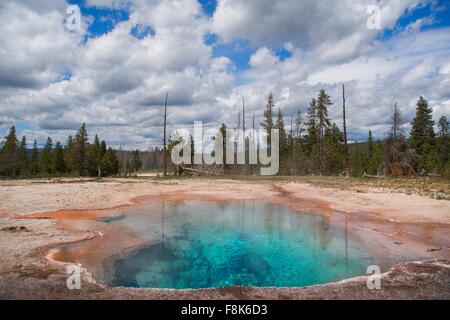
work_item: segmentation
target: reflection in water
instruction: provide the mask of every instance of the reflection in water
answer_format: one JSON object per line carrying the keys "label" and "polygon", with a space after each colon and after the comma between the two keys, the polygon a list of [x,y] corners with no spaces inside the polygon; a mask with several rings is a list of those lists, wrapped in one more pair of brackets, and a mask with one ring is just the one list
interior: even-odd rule
{"label": "reflection in water", "polygon": [[[373,264],[373,260],[347,237],[347,229],[341,230],[327,219],[319,215],[292,212],[289,207],[251,202],[232,202],[224,205],[200,202],[188,202],[167,205],[162,201],[159,223],[150,215],[128,213],[119,223],[125,228],[131,228],[136,234],[153,239],[150,246],[141,248],[126,256],[117,257],[112,264],[110,284],[116,286],[167,288],[196,288],[219,287],[236,285],[245,286],[274,286],[283,287],[302,286],[323,283],[365,273],[367,265]],[[160,233],[159,237],[155,237],[155,233]]]}

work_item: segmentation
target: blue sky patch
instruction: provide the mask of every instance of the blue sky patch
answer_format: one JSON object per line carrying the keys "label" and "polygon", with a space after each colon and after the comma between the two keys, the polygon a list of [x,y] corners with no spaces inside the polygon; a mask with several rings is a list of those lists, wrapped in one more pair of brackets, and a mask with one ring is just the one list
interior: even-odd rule
{"label": "blue sky patch", "polygon": [[16,126],[16,131],[19,132],[24,132],[22,131],[27,130],[31,129],[31,127],[27,122],[23,121],[19,122]]}
{"label": "blue sky patch", "polygon": [[209,46],[211,46],[217,43],[218,41],[218,36],[215,34],[208,34],[204,36],[204,43]]}
{"label": "blue sky patch", "polygon": [[438,2],[439,3],[419,6],[412,10],[406,11],[403,14],[398,20],[393,28],[386,29],[377,37],[379,40],[386,41],[393,37],[398,33],[406,30],[406,28],[418,20],[423,19],[427,22],[422,25],[420,30],[424,31],[441,27],[450,26],[450,3]]}
{"label": "blue sky patch", "polygon": [[199,0],[199,1],[202,6],[204,12],[209,16],[213,16],[217,6],[217,0]]}
{"label": "blue sky patch", "polygon": [[63,81],[67,81],[71,79],[72,77],[72,71],[68,69],[63,72],[55,79],[54,83],[62,82]]}
{"label": "blue sky patch", "polygon": [[118,23],[129,19],[130,12],[128,8],[110,9],[112,8],[87,7],[84,0],[70,0],[68,1],[70,4],[79,5],[81,13],[84,17],[91,17],[92,19],[89,24],[88,31],[87,39],[96,37],[101,36],[108,33],[113,30]]}
{"label": "blue sky patch", "polygon": [[281,61],[285,61],[283,60],[290,58],[292,55],[292,53],[284,48],[280,48],[275,50],[275,53]]}
{"label": "blue sky patch", "polygon": [[254,54],[256,50],[251,46],[249,41],[245,40],[237,40],[230,43],[216,43],[214,47],[214,56],[223,56],[227,57],[233,61],[236,66],[238,70],[244,70],[249,68],[249,63],[250,57]]}
{"label": "blue sky patch", "polygon": [[130,32],[131,35],[140,40],[141,40],[148,36],[153,36],[156,34],[154,28],[150,26],[140,25],[142,24],[138,24],[134,26],[133,26]]}

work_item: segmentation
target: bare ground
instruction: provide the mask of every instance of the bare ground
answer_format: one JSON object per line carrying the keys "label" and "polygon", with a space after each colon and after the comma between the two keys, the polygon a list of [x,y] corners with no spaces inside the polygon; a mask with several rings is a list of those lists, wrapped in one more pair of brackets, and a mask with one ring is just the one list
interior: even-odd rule
{"label": "bare ground", "polygon": [[[359,299],[431,299],[435,298],[450,299],[450,255],[449,251],[450,211],[450,201],[433,199],[426,195],[391,192],[388,187],[378,188],[366,183],[346,188],[334,182],[324,186],[324,181],[305,183],[301,181],[278,180],[272,181],[243,181],[208,179],[176,180],[122,180],[83,181],[62,180],[5,181],[0,183],[0,272],[0,299],[66,298],[85,299],[243,299]],[[171,290],[112,288],[97,284],[87,269],[83,274],[82,290],[71,291],[66,288],[66,263],[53,260],[52,252],[64,243],[74,242],[99,236],[96,230],[82,230],[71,228],[69,221],[116,212],[145,201],[162,198],[175,200],[194,199],[209,201],[256,200],[287,204],[298,210],[323,214],[331,219],[338,217],[345,218],[353,237],[388,266],[395,266],[382,276],[382,290],[368,290],[366,286],[366,276],[330,284],[300,288],[235,288],[188,290]],[[423,262],[398,263],[419,260]]]}

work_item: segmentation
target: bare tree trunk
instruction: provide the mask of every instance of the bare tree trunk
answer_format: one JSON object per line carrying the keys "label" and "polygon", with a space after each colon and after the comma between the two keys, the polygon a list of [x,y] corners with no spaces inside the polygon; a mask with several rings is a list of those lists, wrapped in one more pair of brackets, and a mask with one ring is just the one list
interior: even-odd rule
{"label": "bare tree trunk", "polygon": [[346,109],[345,90],[345,86],[343,83],[343,119],[344,139],[344,173],[346,177],[350,177],[349,158],[349,153],[347,137],[346,120]]}
{"label": "bare tree trunk", "polygon": [[293,116],[291,116],[291,121],[290,138],[290,149],[291,167],[291,175],[293,175],[293,156],[294,150],[293,133]]}
{"label": "bare tree trunk", "polygon": [[319,149],[320,157],[319,161],[320,163],[320,176],[324,175],[323,174],[324,169],[323,156],[323,127],[322,120],[320,120],[319,127],[319,145],[320,151]]}
{"label": "bare tree trunk", "polygon": [[244,96],[242,96],[242,123],[243,127],[244,151],[244,159],[243,174],[246,175],[247,175],[247,152],[247,146],[245,134],[246,127],[245,120],[245,103]]}
{"label": "bare tree trunk", "polygon": [[[255,143],[255,139],[257,140],[256,142],[256,146],[252,146],[257,149],[256,150],[258,153],[259,139],[258,135],[257,137],[255,137],[254,136],[253,143]],[[253,115],[252,121],[253,135],[255,132],[255,112]],[[258,164],[254,164],[252,170],[253,168],[252,172],[254,176],[256,175],[257,165]]]}
{"label": "bare tree trunk", "polygon": [[246,130],[245,125],[245,103],[244,96],[242,96],[243,110],[243,130],[245,134],[245,128]]}
{"label": "bare tree trunk", "polygon": [[167,91],[165,102],[164,121],[164,151],[163,149],[164,155],[164,176],[167,176],[167,156],[166,139],[166,135],[167,117],[167,109],[168,97],[169,93]]}

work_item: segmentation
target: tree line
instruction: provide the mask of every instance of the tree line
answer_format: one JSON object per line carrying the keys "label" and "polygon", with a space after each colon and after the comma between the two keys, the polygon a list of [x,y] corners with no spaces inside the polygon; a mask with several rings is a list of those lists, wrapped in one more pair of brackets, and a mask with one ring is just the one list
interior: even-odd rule
{"label": "tree line", "polygon": [[[163,169],[165,161],[170,162],[164,155],[179,141],[169,141],[167,149],[156,148],[143,152],[136,150],[130,151],[114,150],[96,136],[93,142],[89,142],[85,124],[83,124],[74,137],[69,136],[64,146],[58,141],[54,144],[52,138],[48,138],[43,148],[39,149],[35,139],[32,149],[28,148],[25,135],[18,141],[14,125],[0,146],[0,176],[16,177],[53,176],[127,176],[143,169]],[[424,98],[420,97],[417,103],[416,113],[408,136],[404,133],[401,113],[397,103],[392,107],[391,126],[384,139],[376,140],[369,129],[367,141],[349,144],[349,162],[350,172],[352,176],[371,175],[396,176],[435,174],[450,177],[450,148],[449,123],[445,115],[439,119],[436,133],[432,113],[432,108]],[[316,97],[312,98],[304,115],[299,110],[287,124],[280,108],[276,109],[273,94],[269,94],[260,126],[267,131],[269,142],[271,129],[278,129],[280,140],[280,175],[342,175],[345,169],[344,164],[344,135],[338,125],[329,118],[329,109],[333,104],[331,97],[322,89]],[[257,165],[241,166],[223,165],[223,174],[256,174]],[[238,117],[238,128],[245,128],[245,105]],[[220,129],[226,145],[226,125],[222,124]],[[255,129],[255,115],[253,115],[253,128]],[[195,152],[192,144],[192,153]]]}
{"label": "tree line", "polygon": [[[391,126],[384,139],[375,141],[370,130],[366,142],[354,143],[349,145],[350,159],[349,158],[350,171],[353,176],[361,176],[362,174],[392,176],[439,174],[443,176],[450,176],[450,148],[449,125],[448,119],[444,115],[439,119],[436,132],[432,113],[432,109],[424,98],[420,97],[417,103],[416,113],[411,125],[411,129],[408,138],[404,132],[401,113],[397,103],[392,107]],[[268,95],[267,104],[263,114],[264,119],[261,125],[267,132],[270,141],[270,130],[274,128],[279,130],[280,140],[280,161],[281,165],[280,174],[299,174],[341,175],[344,171],[344,135],[336,123],[331,121],[328,114],[329,109],[333,104],[330,97],[324,90],[320,90],[317,96],[312,99],[307,109],[305,119],[300,111],[290,119],[290,126],[286,124],[280,108],[276,112],[273,94]]]}
{"label": "tree line", "polygon": [[96,135],[92,143],[89,142],[88,135],[85,124],[82,125],[74,137],[70,135],[69,136],[64,147],[58,140],[55,144],[52,138],[48,137],[43,148],[39,148],[35,139],[31,149],[28,148],[26,136],[23,136],[19,142],[16,133],[16,128],[13,126],[5,138],[0,150],[0,175],[11,177],[60,176],[90,176],[94,177],[107,176],[113,176],[118,174],[120,165],[115,152],[110,146],[108,149],[104,140],[100,141],[99,137]]}
{"label": "tree line", "polygon": [[266,106],[263,115],[263,122],[259,125],[266,130],[270,141],[270,131],[273,129],[278,129],[280,139],[279,143],[280,157],[280,174],[294,174],[301,175],[310,174],[333,175],[337,174],[343,170],[344,138],[343,134],[336,123],[331,121],[328,114],[329,108],[332,104],[331,97],[322,89],[318,95],[311,100],[307,109],[306,115],[302,115],[301,111],[298,111],[295,117],[290,117],[290,123],[286,124],[281,109],[275,110],[275,106],[273,94],[269,94]]}
{"label": "tree line", "polygon": [[157,170],[163,168],[163,149],[156,147],[144,152],[137,150],[130,151],[119,149],[115,150],[107,146],[105,140],[101,141],[96,134],[92,143],[89,139],[85,124],[83,124],[74,136],[70,135],[67,139],[65,145],[48,137],[44,146],[39,148],[36,139],[30,146],[25,135],[18,141],[16,127],[12,126],[7,135],[0,143],[0,176],[9,177],[37,177],[80,176],[100,177],[111,176],[132,176],[141,170]]}
{"label": "tree line", "polygon": [[[417,103],[416,113],[412,123],[408,138],[404,132],[402,117],[398,104],[393,105],[391,119],[391,125],[383,140],[375,140],[371,130],[368,131],[367,141],[347,144],[346,137],[337,124],[329,118],[329,108],[334,104],[325,90],[321,90],[316,97],[312,98],[307,108],[306,115],[299,110],[287,124],[280,108],[276,109],[273,93],[268,95],[267,102],[263,112],[263,121],[259,124],[267,133],[267,146],[270,151],[271,129],[278,129],[279,135],[280,175],[345,175],[347,168],[349,174],[353,176],[371,175],[382,176],[404,176],[433,175],[450,176],[450,148],[449,125],[448,119],[444,115],[439,119],[436,132],[432,113],[432,109],[424,98],[420,97]],[[224,152],[223,165],[218,166],[223,175],[239,175],[256,174],[259,165],[227,165]],[[246,126],[244,98],[242,112],[238,111],[236,128],[245,130]],[[227,125],[223,122],[220,129],[223,140],[224,150],[227,143]],[[173,137],[169,141],[168,152],[175,145],[181,142],[181,138]],[[343,89],[343,116],[345,122],[345,93]],[[195,152],[191,137],[191,159]],[[247,137],[245,146],[247,153],[249,149],[249,139]],[[255,115],[253,115],[253,129],[255,129]],[[212,168],[199,168],[207,172]],[[348,157],[346,160],[346,144],[348,148]]]}

